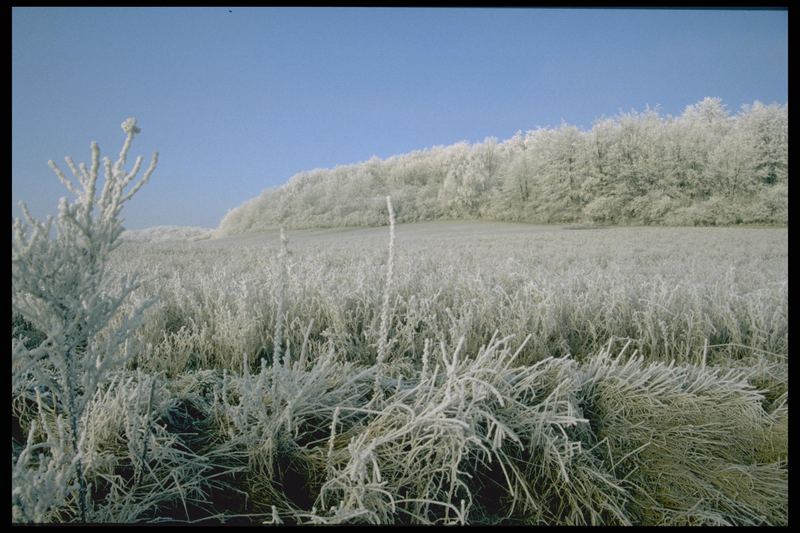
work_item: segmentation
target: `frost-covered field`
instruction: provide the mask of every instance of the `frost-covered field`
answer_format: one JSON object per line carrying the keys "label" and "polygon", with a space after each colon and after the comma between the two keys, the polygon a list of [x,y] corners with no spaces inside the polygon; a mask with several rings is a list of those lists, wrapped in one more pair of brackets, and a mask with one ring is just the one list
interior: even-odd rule
{"label": "frost-covered field", "polygon": [[[588,228],[481,222],[439,222],[397,225],[387,293],[388,228],[289,231],[285,250],[276,232],[195,242],[125,243],[111,256],[111,273],[138,273],[144,282],[123,305],[122,314],[150,297],[158,297],[125,347],[136,354],[92,399],[83,418],[87,430],[81,444],[91,503],[89,521],[211,520],[296,523],[781,524],[788,523],[788,299],[787,230],[747,228]],[[17,388],[14,398],[15,448],[18,452],[36,418],[35,398]],[[68,521],[77,510],[70,497],[44,514],[51,520]],[[26,323],[16,319],[17,333],[25,333]]]}
{"label": "frost-covered field", "polygon": [[390,198],[386,200],[392,228],[313,230],[211,239],[192,228],[157,228],[123,236],[121,208],[151,177],[158,153],[137,182],[143,159],[124,169],[137,124],[132,117],[121,124],[126,137],[116,163],[102,157],[103,181],[99,146],[92,142],[90,166],[66,160],[71,179],[51,160],[50,165],[73,199],[62,198],[56,219],[35,220],[22,204],[24,219],[12,222],[12,516],[14,522],[197,522],[431,524],[675,524],[784,525],[788,523],[788,237],[786,229],[573,227],[478,222],[440,222],[396,226]]}
{"label": "frost-covered field", "polygon": [[[699,363],[707,339],[707,363],[712,364],[767,353],[787,356],[788,242],[786,229],[685,228],[622,228],[572,229],[568,227],[479,222],[437,222],[397,226],[390,304],[392,356],[419,362],[425,341],[453,348],[464,337],[463,350],[474,353],[497,332],[502,337],[515,334],[518,342],[531,335],[517,358],[520,363],[534,363],[549,356],[585,359],[613,339],[620,346],[631,339],[629,350],[637,350],[649,360]],[[240,368],[243,353],[253,362],[271,355],[276,311],[282,298],[286,311],[284,336],[285,348],[297,352],[307,334],[311,345],[331,344],[351,362],[374,363],[388,251],[389,228],[340,230],[306,230],[289,233],[286,272],[282,273],[278,232],[184,244],[123,245],[117,257],[119,270],[144,274],[146,282],[138,297],[158,295],[160,301],[150,313],[141,341],[152,345],[153,361],[176,373],[196,365]],[[179,338],[192,346],[183,362],[161,356],[159,350]]]}

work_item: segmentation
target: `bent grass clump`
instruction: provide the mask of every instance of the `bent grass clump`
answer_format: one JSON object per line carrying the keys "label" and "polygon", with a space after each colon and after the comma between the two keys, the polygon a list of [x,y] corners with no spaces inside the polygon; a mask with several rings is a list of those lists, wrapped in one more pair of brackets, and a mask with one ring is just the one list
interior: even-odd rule
{"label": "bent grass clump", "polygon": [[582,392],[587,414],[593,421],[597,437],[604,440],[612,457],[616,476],[624,479],[631,489],[632,501],[629,508],[637,523],[684,525],[753,525],[786,524],[788,519],[788,477],[786,448],[769,462],[764,461],[765,444],[764,437],[774,426],[775,418],[764,411],[761,404],[763,397],[748,381],[748,371],[646,362],[640,356],[611,358],[606,350],[582,368]]}

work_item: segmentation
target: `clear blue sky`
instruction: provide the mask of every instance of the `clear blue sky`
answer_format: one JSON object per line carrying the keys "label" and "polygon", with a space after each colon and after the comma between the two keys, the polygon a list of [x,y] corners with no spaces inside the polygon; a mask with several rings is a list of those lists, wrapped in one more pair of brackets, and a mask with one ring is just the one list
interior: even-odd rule
{"label": "clear blue sky", "polygon": [[662,113],[675,115],[707,96],[721,97],[732,112],[751,102],[788,102],[788,16],[787,11],[574,9],[251,8],[126,8],[46,8],[12,8],[12,215],[18,216],[17,201],[25,200],[36,217],[56,212],[58,198],[66,193],[47,165],[48,158],[61,163],[66,155],[89,162],[89,141],[98,140],[102,151],[115,159],[123,138],[120,122],[135,115],[142,130],[130,156],[160,151],[160,163],[151,180],[125,208],[126,227],[133,229],[159,225],[216,226],[227,211],[302,170],[347,164],[465,140],[474,143],[493,135],[503,141],[519,130],[558,125],[562,120],[588,129],[596,118],[658,105]]}

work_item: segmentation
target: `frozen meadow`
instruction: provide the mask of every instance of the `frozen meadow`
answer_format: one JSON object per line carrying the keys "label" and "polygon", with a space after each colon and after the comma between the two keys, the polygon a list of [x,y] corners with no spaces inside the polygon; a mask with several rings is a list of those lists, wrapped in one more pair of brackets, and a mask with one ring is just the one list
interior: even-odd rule
{"label": "frozen meadow", "polygon": [[[478,222],[435,222],[397,225],[393,283],[390,299],[392,354],[399,360],[419,361],[425,341],[454,347],[463,336],[466,351],[475,351],[497,331],[500,335],[531,336],[520,354],[520,363],[533,363],[552,355],[583,359],[608,343],[631,340],[631,347],[651,360],[697,363],[708,340],[707,362],[738,360],[766,352],[787,356],[788,233],[786,229],[617,227],[597,228]],[[285,299],[286,349],[297,351],[308,333],[308,342],[322,345],[328,342],[354,362],[374,363],[390,231],[386,228],[290,231],[287,259],[281,260],[279,232],[212,240],[200,243],[124,244],[115,258],[115,268],[131,273],[146,274],[139,298],[159,295],[159,303],[150,310],[143,333],[152,322],[156,334],[140,339],[154,350],[174,333],[193,340],[194,349],[184,355],[202,359],[203,364],[237,369],[244,353],[253,361],[272,355],[278,300]],[[173,373],[191,369],[198,361],[173,368]]]}
{"label": "frozen meadow", "polygon": [[61,202],[56,220],[15,222],[12,228],[12,517],[15,522],[158,522],[300,524],[788,525],[788,232],[786,228],[618,227],[546,225],[476,221],[444,221],[401,224],[381,227],[293,230],[188,240],[202,233],[169,228],[122,240],[121,207],[149,177],[157,155],[140,182],[133,181],[142,161],[125,171],[127,151],[138,128],[132,118],[121,124],[127,136],[117,163],[102,160],[105,179],[98,197],[96,187],[102,159],[95,144],[90,167],[68,162],[78,186],[52,165],[75,199]]}
{"label": "frozen meadow", "polygon": [[[199,242],[123,243],[110,262],[115,273],[140,275],[142,285],[126,305],[157,298],[130,339],[136,354],[95,399],[103,408],[86,423],[104,430],[89,451],[98,485],[136,466],[134,417],[147,417],[152,448],[192,454],[154,464],[163,468],[187,460],[165,507],[139,507],[130,520],[191,520],[228,515],[258,515],[247,520],[288,522],[618,524],[782,524],[787,520],[788,246],[786,229],[740,228],[590,228],[478,222],[432,222],[397,226],[389,304],[388,351],[381,378],[382,400],[373,393],[386,273],[389,228],[290,231],[284,257],[278,231]],[[275,361],[275,336],[281,330],[282,357]],[[121,520],[110,509],[97,518]],[[129,498],[147,500],[137,486]],[[184,511],[180,499],[194,502]]]}

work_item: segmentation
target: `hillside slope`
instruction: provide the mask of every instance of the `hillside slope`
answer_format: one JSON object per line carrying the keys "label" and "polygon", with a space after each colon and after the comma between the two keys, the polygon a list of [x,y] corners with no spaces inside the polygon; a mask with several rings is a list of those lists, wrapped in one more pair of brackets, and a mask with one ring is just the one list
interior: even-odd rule
{"label": "hillside slope", "polygon": [[213,230],[209,228],[186,226],[157,226],[136,230],[125,230],[120,237],[122,241],[137,242],[153,242],[178,241],[193,241],[206,239],[210,237]]}

